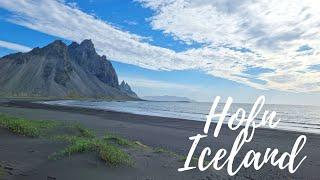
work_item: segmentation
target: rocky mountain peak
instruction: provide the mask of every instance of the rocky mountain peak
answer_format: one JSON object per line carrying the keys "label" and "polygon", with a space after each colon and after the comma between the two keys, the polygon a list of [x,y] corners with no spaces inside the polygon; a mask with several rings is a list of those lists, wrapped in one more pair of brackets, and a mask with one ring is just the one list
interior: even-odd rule
{"label": "rocky mountain peak", "polygon": [[107,57],[104,55],[102,55],[101,58],[103,60],[107,60]]}
{"label": "rocky mountain peak", "polygon": [[68,52],[71,59],[72,59],[79,65],[87,72],[95,76],[101,81],[105,83],[106,83],[112,87],[117,88],[119,87],[117,75],[111,63],[106,58],[106,56],[101,56],[97,54],[93,44],[91,40],[87,39],[78,44],[74,42],[68,46]]}
{"label": "rocky mountain peak", "polygon": [[73,41],[68,47],[69,48],[77,48],[79,45],[77,42]]}
{"label": "rocky mountain peak", "polygon": [[120,86],[124,88],[131,89],[131,88],[123,79],[122,82],[121,81]]}
{"label": "rocky mountain peak", "polygon": [[82,41],[80,45],[82,46],[86,46],[94,48],[94,45],[91,39],[86,39]]}
{"label": "rocky mountain peak", "polygon": [[0,95],[21,96],[64,97],[72,96],[81,97],[90,97],[118,99],[137,99],[136,95],[127,83],[124,83],[123,90],[120,89],[117,75],[110,61],[107,60],[106,56],[101,56],[96,53],[94,46],[91,40],[85,40],[80,43],[74,42],[67,46],[62,40],[57,40],[42,48],[35,48],[31,51],[26,53],[17,53],[5,56],[0,59]]}
{"label": "rocky mountain peak", "polygon": [[93,43],[91,39],[87,39],[83,40],[81,43],[80,41],[80,45],[78,42],[73,41],[68,47],[70,49],[82,48],[80,49],[82,50],[86,50],[95,51],[95,48]]}
{"label": "rocky mountain peak", "polygon": [[61,40],[56,40],[54,41],[43,48],[50,48],[48,47],[53,48],[65,48],[68,46]]}
{"label": "rocky mountain peak", "polygon": [[136,93],[132,91],[132,90],[128,83],[123,80],[119,86],[119,88],[121,91],[126,93],[132,97],[138,97]]}
{"label": "rocky mountain peak", "polygon": [[86,39],[84,40],[80,43],[79,48],[81,48],[82,51],[96,53],[95,48],[93,43],[90,39]]}
{"label": "rocky mountain peak", "polygon": [[65,57],[67,54],[67,45],[63,42],[60,40],[56,40],[46,46],[35,51],[34,52],[40,53],[42,52],[44,54],[49,54],[54,57]]}

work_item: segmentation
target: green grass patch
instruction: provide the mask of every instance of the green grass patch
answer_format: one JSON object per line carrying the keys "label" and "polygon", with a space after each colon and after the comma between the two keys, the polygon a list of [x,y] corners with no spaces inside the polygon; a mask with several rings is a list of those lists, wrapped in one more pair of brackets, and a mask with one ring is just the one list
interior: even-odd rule
{"label": "green grass patch", "polygon": [[69,155],[69,156],[76,153],[89,152],[95,152],[99,153],[100,158],[106,162],[114,166],[127,165],[131,166],[134,163],[128,153],[124,152],[121,148],[114,144],[112,144],[105,140],[101,140],[96,138],[86,138],[74,136],[58,136],[54,139],[56,140],[65,141],[71,143],[68,147],[61,151],[52,155],[49,159],[56,159],[60,157],[65,155]]}
{"label": "green grass patch", "polygon": [[[93,132],[80,124],[71,124],[60,123],[53,121],[42,121],[30,120],[22,118],[12,117],[4,114],[0,114],[0,127],[5,128],[14,133],[17,134],[30,137],[38,137],[47,138],[51,140],[57,141],[68,142],[69,145],[64,149],[49,156],[49,159],[57,159],[60,157],[77,153],[90,152],[95,152],[99,155],[102,160],[114,166],[125,165],[133,165],[132,159],[128,153],[123,150],[124,147],[133,147],[137,144],[126,139],[116,135],[108,133],[101,139],[97,138]],[[0,173],[1,175],[1,168]]]}
{"label": "green grass patch", "polygon": [[71,156],[72,154],[84,152],[88,152],[96,150],[98,145],[97,140],[91,139],[87,139],[74,136],[58,136],[54,138],[55,140],[69,142],[70,144],[68,147],[62,150],[57,153],[54,153],[51,157],[50,155],[50,159],[56,159],[62,156],[67,155]]}
{"label": "green grass patch", "polygon": [[59,136],[54,136],[50,139],[57,141],[60,141],[72,143],[82,138],[78,136],[68,135],[57,135]]}
{"label": "green grass patch", "polygon": [[0,166],[0,179],[4,178],[7,174],[3,166],[1,164]]}
{"label": "green grass patch", "polygon": [[99,153],[102,160],[109,163],[114,166],[125,165],[132,166],[134,163],[132,159],[129,154],[123,151],[123,150],[116,146],[108,143],[101,143],[99,147]]}
{"label": "green grass patch", "polygon": [[114,143],[121,146],[132,147],[136,146],[135,145],[135,143],[121,137],[117,135],[109,133],[106,133],[104,137],[103,136],[103,140],[104,140],[110,143]]}
{"label": "green grass patch", "polygon": [[26,120],[28,119],[14,117],[3,114],[0,114],[0,127],[6,128],[7,129],[16,134],[17,134],[30,137],[38,137],[43,134],[44,131],[51,128],[55,127],[58,123],[51,121],[46,121],[40,120],[42,121],[30,120]]}
{"label": "green grass patch", "polygon": [[94,138],[95,136],[94,132],[93,131],[88,129],[82,125],[80,124],[76,124],[75,123],[74,128],[79,131],[81,136],[83,137],[90,138]]}

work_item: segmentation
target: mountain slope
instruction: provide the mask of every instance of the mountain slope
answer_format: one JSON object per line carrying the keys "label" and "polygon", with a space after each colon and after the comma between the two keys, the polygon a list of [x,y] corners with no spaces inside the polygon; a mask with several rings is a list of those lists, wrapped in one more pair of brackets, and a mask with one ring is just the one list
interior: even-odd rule
{"label": "mountain slope", "polygon": [[0,59],[0,95],[5,96],[27,96],[56,97],[60,98],[67,97],[79,97],[102,98],[125,100],[132,99],[137,99],[126,92],[121,90],[118,81],[117,75],[111,63],[107,60],[105,56],[99,56],[96,52],[93,43],[89,40],[85,40],[79,44],[73,41],[69,46],[58,40],[42,48],[35,48],[31,51],[26,53],[18,53],[5,56]]}
{"label": "mountain slope", "polygon": [[120,85],[119,87],[121,91],[126,93],[132,97],[137,97],[138,98],[137,94],[134,92],[132,90],[128,83],[123,80]]}

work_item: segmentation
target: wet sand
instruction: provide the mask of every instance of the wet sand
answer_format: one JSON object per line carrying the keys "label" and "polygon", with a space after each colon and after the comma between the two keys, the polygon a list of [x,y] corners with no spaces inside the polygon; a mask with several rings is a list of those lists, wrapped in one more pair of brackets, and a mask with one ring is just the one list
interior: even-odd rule
{"label": "wet sand", "polygon": [[[296,159],[301,159],[302,156],[307,155],[307,159],[303,163],[296,173],[290,174],[287,169],[281,170],[277,167],[269,165],[265,165],[261,170],[257,171],[252,168],[243,169],[235,176],[231,177],[227,176],[225,170],[217,171],[211,169],[201,173],[198,169],[186,172],[177,172],[178,167],[179,169],[184,163],[166,154],[159,154],[152,152],[144,152],[132,154],[137,163],[133,168],[127,167],[114,168],[106,166],[91,154],[81,154],[53,162],[47,160],[46,156],[64,144],[57,144],[41,139],[33,139],[14,135],[2,129],[0,132],[1,136],[0,149],[0,160],[2,163],[6,162],[13,167],[8,168],[20,169],[19,173],[12,172],[11,178],[15,179],[40,179],[44,178],[69,179],[74,176],[77,179],[87,179],[92,176],[96,179],[188,179],[309,179],[319,179],[320,175],[320,136],[315,134],[306,134],[308,139],[305,146]],[[0,113],[5,113],[10,115],[32,119],[44,119],[69,122],[78,122],[94,130],[97,135],[101,136],[107,131],[118,134],[131,140],[136,140],[151,147],[156,148],[161,147],[182,155],[186,156],[191,146],[191,142],[188,137],[193,136],[203,131],[204,122],[191,121],[179,119],[137,115],[126,113],[71,107],[65,107],[31,103],[28,101],[8,101],[2,100],[0,103]],[[236,159],[236,163],[241,161],[246,152],[252,149],[264,153],[267,147],[274,148],[278,148],[280,152],[290,151],[297,137],[303,133],[279,130],[263,129],[256,129],[253,141],[244,146]],[[213,150],[212,155],[221,148],[225,148],[229,151],[233,144],[235,138],[238,134],[238,131],[231,131],[224,125],[221,130],[218,138],[209,138],[201,140],[196,150],[196,156],[204,147],[208,146]],[[30,152],[27,147],[35,147]],[[29,155],[31,159],[23,158]]]}

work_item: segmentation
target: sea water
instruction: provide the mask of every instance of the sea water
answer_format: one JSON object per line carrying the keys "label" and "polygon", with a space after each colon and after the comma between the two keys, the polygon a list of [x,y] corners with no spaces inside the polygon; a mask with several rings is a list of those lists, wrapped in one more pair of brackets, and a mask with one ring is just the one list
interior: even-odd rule
{"label": "sea water", "polygon": [[[127,101],[123,102],[111,101],[100,101],[78,100],[61,100],[57,101],[46,101],[41,103],[56,105],[80,107],[116,111],[144,115],[178,118],[188,120],[205,121],[211,107],[212,103],[206,102],[167,102],[145,101]],[[320,106],[287,105],[280,105],[266,104],[262,110],[262,113],[266,109],[270,111],[277,111],[277,117],[282,119],[276,129],[280,129],[293,131],[315,133],[320,134]],[[252,104],[240,103],[234,103],[228,112],[234,113],[239,107],[241,107],[248,112],[251,110]],[[216,109],[221,112],[224,104],[222,104]],[[256,120],[259,121],[259,116]]]}

